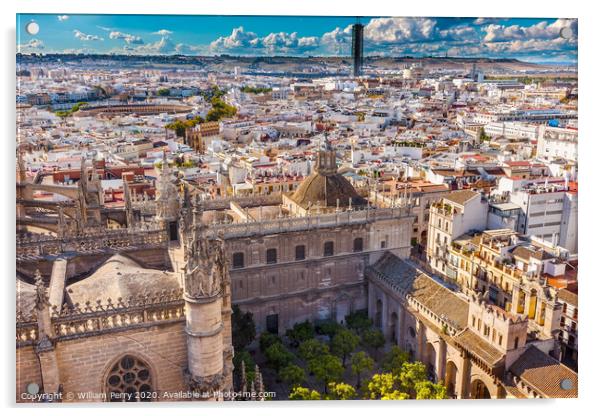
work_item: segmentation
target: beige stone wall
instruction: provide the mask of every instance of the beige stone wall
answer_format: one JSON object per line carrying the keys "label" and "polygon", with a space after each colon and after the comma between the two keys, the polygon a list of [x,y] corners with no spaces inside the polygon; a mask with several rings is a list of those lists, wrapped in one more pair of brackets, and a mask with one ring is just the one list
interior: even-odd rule
{"label": "beige stone wall", "polygon": [[56,352],[65,401],[69,401],[67,393],[80,393],[89,392],[100,393],[104,391],[106,373],[114,363],[125,354],[132,354],[147,362],[150,367],[153,380],[153,388],[161,395],[165,392],[187,391],[183,378],[183,372],[187,364],[186,339],[183,322],[96,336],[64,341],[57,344]]}
{"label": "beige stone wall", "polygon": [[31,383],[35,383],[41,386],[42,384],[42,379],[40,371],[40,364],[36,354],[32,346],[16,348],[16,401],[19,402],[23,401],[22,396],[27,390],[27,386]]}
{"label": "beige stone wall", "polygon": [[[365,267],[378,259],[387,249],[404,258],[409,252],[412,217],[399,220],[378,221],[374,224],[347,226],[302,232],[281,233],[257,238],[241,238],[227,240],[227,255],[231,262],[233,253],[240,252],[244,253],[244,268],[230,270],[232,297],[232,302],[241,306],[243,310],[252,312],[259,330],[265,329],[265,319],[267,315],[278,314],[280,331],[298,322],[328,317],[339,320],[346,313],[367,307],[367,296],[363,287]],[[277,249],[277,264],[266,264],[266,251],[272,248]],[[299,245],[305,245],[305,260],[295,260],[295,248]],[[329,241],[334,242],[334,256],[324,256],[324,244]],[[353,242],[357,238],[363,238],[363,252],[354,252]],[[380,246],[383,240],[386,247]]]}

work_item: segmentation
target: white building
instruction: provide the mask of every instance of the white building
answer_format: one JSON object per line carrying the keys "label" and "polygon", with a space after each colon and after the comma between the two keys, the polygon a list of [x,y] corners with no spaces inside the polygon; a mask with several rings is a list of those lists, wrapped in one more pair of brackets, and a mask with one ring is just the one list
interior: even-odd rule
{"label": "white building", "polygon": [[549,160],[560,158],[576,162],[578,155],[578,131],[573,128],[558,128],[545,126],[547,127],[541,129],[538,136],[537,151],[537,155],[540,159]]}
{"label": "white building", "polygon": [[523,182],[524,186],[520,189],[510,193],[510,202],[520,206],[521,210],[519,217],[517,230],[521,233],[531,236],[535,236],[549,242],[565,248],[572,253],[577,253],[577,192],[569,190],[568,183],[557,180],[553,182],[529,181]]}
{"label": "white building", "polygon": [[482,231],[487,227],[488,203],[483,200],[480,193],[468,190],[450,192],[436,204],[431,205],[427,241],[427,259],[432,268],[443,274],[447,273],[447,258],[448,248],[452,241],[471,231]]}

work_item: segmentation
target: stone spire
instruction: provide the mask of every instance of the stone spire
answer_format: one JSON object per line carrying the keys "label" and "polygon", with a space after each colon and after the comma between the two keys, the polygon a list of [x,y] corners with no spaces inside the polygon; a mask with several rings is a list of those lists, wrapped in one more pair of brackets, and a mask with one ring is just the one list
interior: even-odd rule
{"label": "stone spire", "polygon": [[126,221],[128,230],[133,230],[135,224],[133,212],[132,198],[130,189],[129,185],[127,181],[123,181],[123,190],[125,207],[126,215]]}
{"label": "stone spire", "polygon": [[155,199],[156,203],[156,215],[157,219],[167,222],[177,221],[180,205],[180,199],[177,187],[172,178],[172,171],[167,162],[166,154],[164,154],[161,170],[156,185],[156,195]]}
{"label": "stone spire", "polygon": [[[262,393],[264,392],[264,388],[262,374],[260,370],[258,365],[256,365],[255,368],[255,378],[254,383],[256,392],[258,393]],[[263,402],[263,397],[261,397],[257,399]]]}
{"label": "stone spire", "polygon": [[40,311],[49,306],[48,299],[48,295],[46,287],[39,269],[36,269],[34,277],[36,290],[35,295],[35,299],[34,303],[36,310]]}

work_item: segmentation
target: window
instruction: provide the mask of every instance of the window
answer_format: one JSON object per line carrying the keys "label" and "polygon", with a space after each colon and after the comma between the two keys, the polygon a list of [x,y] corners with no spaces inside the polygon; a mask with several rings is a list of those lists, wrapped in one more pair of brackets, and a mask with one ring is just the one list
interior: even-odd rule
{"label": "window", "polygon": [[519,342],[519,338],[517,337],[515,337],[514,342],[514,349],[517,349],[518,347]]}
{"label": "window", "polygon": [[359,252],[363,251],[363,238],[355,238],[353,242],[353,251],[355,252]]}
{"label": "window", "polygon": [[578,309],[576,308],[574,308],[573,315],[573,319],[578,319]]}
{"label": "window", "polygon": [[382,240],[380,245],[381,249],[383,249],[387,248],[387,244],[386,240]]}
{"label": "window", "polygon": [[277,263],[277,251],[275,248],[271,248],[266,251],[266,263],[268,264],[272,264]]}
{"label": "window", "polygon": [[472,327],[475,327],[476,325],[476,318],[473,314],[472,316]]}
{"label": "window", "polygon": [[324,254],[323,254],[325,257],[334,255],[334,244],[332,241],[328,241],[324,243]]}
{"label": "window", "polygon": [[489,336],[490,332],[490,327],[488,325],[484,325],[484,334],[487,338]]}
{"label": "window", "polygon": [[498,343],[501,347],[502,346],[503,338],[504,337],[500,334],[498,338]]}
{"label": "window", "polygon": [[295,260],[299,261],[300,260],[304,260],[305,258],[305,245],[297,245],[295,248]]}
{"label": "window", "polygon": [[564,303],[563,306],[562,312],[565,313],[567,312],[567,303]]}
{"label": "window", "polygon": [[151,374],[148,365],[134,356],[126,355],[115,363],[107,377],[106,385],[111,401],[151,401],[153,391]]}
{"label": "window", "polygon": [[244,266],[244,253],[240,252],[235,252],[237,253],[233,253],[233,258],[232,260],[233,266],[232,266],[234,269],[239,268],[243,268]]}

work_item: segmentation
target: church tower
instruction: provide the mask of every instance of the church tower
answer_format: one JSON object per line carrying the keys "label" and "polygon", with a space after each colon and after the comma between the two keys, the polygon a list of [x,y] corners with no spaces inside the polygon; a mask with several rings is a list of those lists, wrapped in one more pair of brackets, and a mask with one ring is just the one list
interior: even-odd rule
{"label": "church tower", "polygon": [[193,203],[187,190],[185,192],[180,218],[180,241],[179,248],[183,253],[184,266],[181,271],[185,299],[188,364],[186,374],[190,390],[198,394],[200,399],[213,400],[222,400],[221,392],[232,391],[232,353],[230,315],[231,311],[230,296],[230,282],[223,238],[208,238],[201,222],[202,214],[202,201],[198,197]]}

